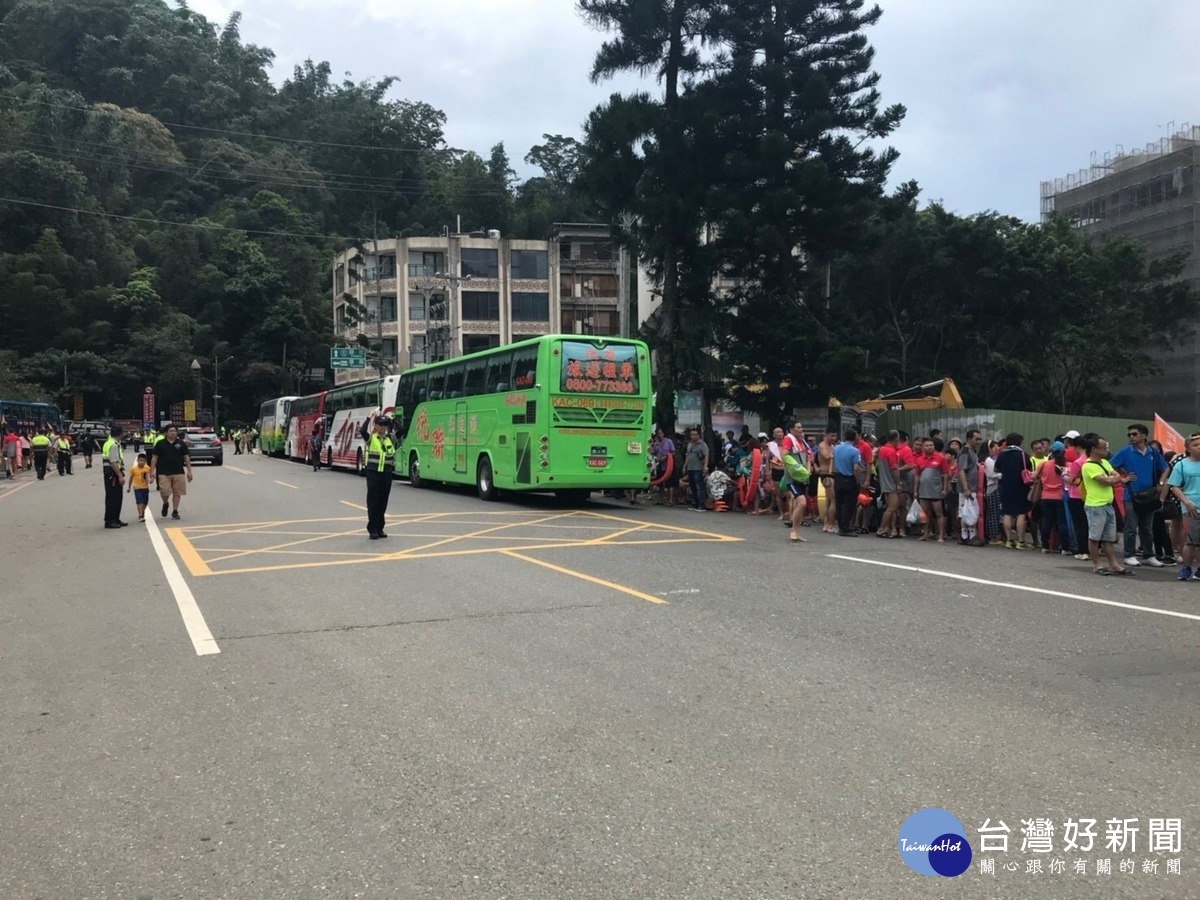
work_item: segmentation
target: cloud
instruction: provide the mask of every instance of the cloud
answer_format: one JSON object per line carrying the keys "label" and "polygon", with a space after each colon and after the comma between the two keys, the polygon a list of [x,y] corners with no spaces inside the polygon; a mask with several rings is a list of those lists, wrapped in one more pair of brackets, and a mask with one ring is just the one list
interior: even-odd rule
{"label": "cloud", "polygon": [[[1200,117],[1193,104],[1200,93],[1200,68],[1192,63],[1194,36],[1200,32],[1200,4],[1146,0],[1135,7],[1112,0],[883,0],[884,18],[866,34],[876,50],[884,103],[905,103],[909,116],[890,142],[901,151],[892,182],[917,178],[927,198],[939,198],[961,214],[990,209],[1036,219],[1039,182],[1085,167],[1092,151],[1143,144],[1164,135],[1166,123]],[[594,86],[587,79],[595,52],[605,36],[583,23],[570,0],[444,0],[432,5],[386,0],[194,0],[192,7],[223,22],[234,7],[244,10],[242,38],[276,50],[278,80],[307,57],[329,60],[335,73],[351,72],[354,79],[398,75],[397,95],[428,102],[446,112],[448,142],[484,153],[502,139],[515,162],[546,132],[579,136],[588,113],[612,92],[641,86],[632,76]]]}

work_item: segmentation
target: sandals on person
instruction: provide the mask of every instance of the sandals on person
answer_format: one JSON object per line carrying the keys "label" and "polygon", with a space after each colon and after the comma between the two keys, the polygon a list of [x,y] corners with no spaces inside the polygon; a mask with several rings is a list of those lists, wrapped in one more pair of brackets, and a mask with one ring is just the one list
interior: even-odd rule
{"label": "sandals on person", "polygon": [[1111,576],[1113,573],[1106,568],[1101,567],[1093,569],[1093,574],[1099,576]]}
{"label": "sandals on person", "polygon": [[1093,574],[1101,576],[1122,576],[1133,577],[1137,574],[1128,568],[1110,570],[1102,567],[1093,570]]}

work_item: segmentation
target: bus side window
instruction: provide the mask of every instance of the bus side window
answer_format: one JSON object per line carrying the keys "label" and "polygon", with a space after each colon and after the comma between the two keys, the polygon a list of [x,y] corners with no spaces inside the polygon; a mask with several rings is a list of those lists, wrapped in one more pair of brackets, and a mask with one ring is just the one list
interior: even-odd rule
{"label": "bus side window", "polygon": [[460,398],[463,394],[463,386],[465,375],[465,369],[463,363],[456,363],[451,365],[447,368],[446,381],[444,389],[446,398]]}
{"label": "bus side window", "polygon": [[367,387],[366,406],[374,409],[380,407],[380,399],[381,395],[379,382],[374,382]]}
{"label": "bus side window", "polygon": [[512,355],[511,352],[492,355],[489,359],[489,363],[485,383],[485,393],[497,393],[509,390]]}
{"label": "bus side window", "polygon": [[467,365],[464,387],[464,396],[468,397],[482,395],[485,391],[485,385],[488,367],[488,358],[470,361]]}
{"label": "bus side window", "polygon": [[531,347],[527,347],[513,351],[513,366],[511,383],[514,389],[529,389],[535,386],[536,380],[537,357],[538,349],[536,345]]}
{"label": "bus side window", "polygon": [[428,399],[432,401],[441,399],[444,395],[445,374],[446,370],[436,370],[430,374],[428,386]]}

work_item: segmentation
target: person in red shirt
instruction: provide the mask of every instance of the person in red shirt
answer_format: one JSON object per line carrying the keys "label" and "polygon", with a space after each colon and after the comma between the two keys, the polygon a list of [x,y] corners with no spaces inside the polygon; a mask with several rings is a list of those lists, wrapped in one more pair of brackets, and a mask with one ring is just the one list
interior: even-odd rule
{"label": "person in red shirt", "polygon": [[900,432],[893,430],[888,433],[887,440],[879,449],[876,459],[876,469],[881,493],[885,500],[885,507],[876,535],[882,538],[898,538],[902,536],[900,530],[902,518],[899,512],[901,499],[903,495],[900,471]]}
{"label": "person in red shirt", "polygon": [[898,529],[903,530],[910,503],[916,502],[914,486],[915,482],[914,465],[916,455],[909,443],[909,436],[906,431],[899,431],[900,443],[897,449],[900,461],[899,472],[901,480],[901,489],[902,495],[900,499]]}
{"label": "person in red shirt", "polygon": [[944,502],[949,480],[950,466],[942,452],[944,446],[940,438],[926,438],[923,442],[921,455],[915,458],[914,463],[917,474],[917,488],[919,501],[926,515],[926,519],[921,540],[926,541],[930,539],[935,520],[937,528],[937,543],[945,543],[946,521],[944,511]]}

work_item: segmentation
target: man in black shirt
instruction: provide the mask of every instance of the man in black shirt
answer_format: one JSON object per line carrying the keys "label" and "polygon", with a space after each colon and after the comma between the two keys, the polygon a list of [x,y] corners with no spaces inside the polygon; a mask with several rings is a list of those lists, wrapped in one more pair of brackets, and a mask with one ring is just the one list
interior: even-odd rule
{"label": "man in black shirt", "polygon": [[179,434],[176,426],[168,424],[164,433],[148,452],[149,459],[162,501],[161,514],[164,518],[172,506],[172,519],[180,520],[179,507],[180,500],[187,492],[187,484],[193,480],[192,467],[187,444]]}

